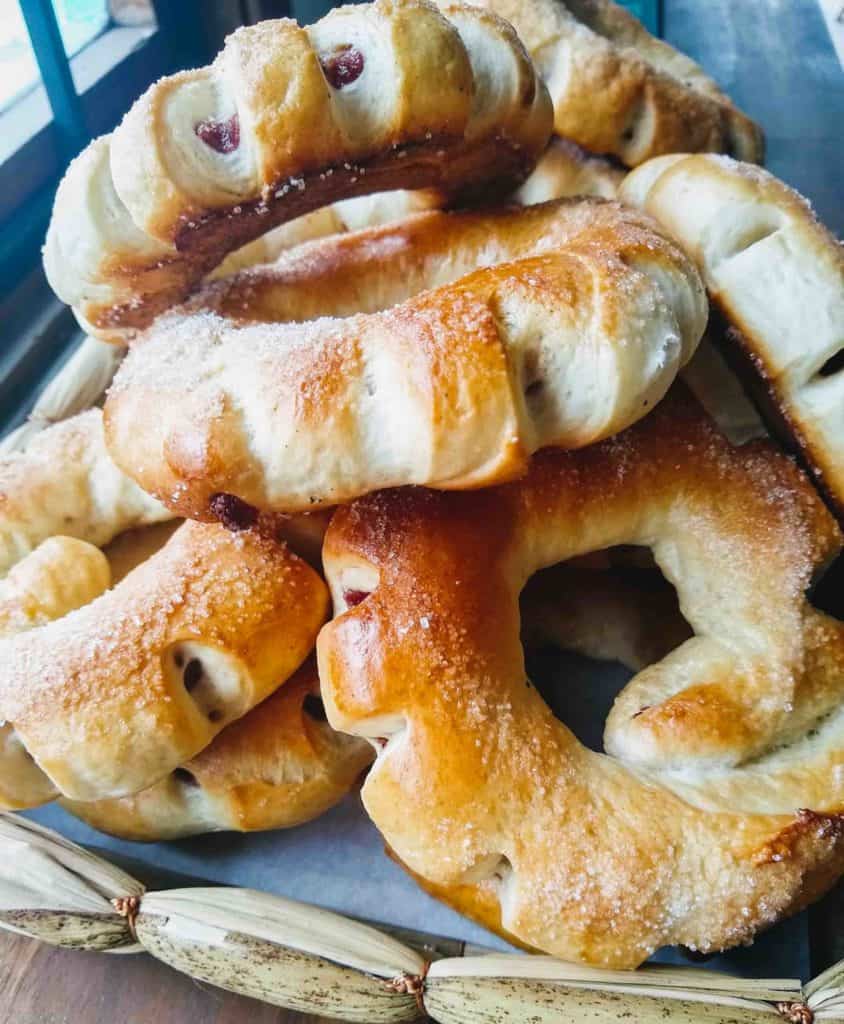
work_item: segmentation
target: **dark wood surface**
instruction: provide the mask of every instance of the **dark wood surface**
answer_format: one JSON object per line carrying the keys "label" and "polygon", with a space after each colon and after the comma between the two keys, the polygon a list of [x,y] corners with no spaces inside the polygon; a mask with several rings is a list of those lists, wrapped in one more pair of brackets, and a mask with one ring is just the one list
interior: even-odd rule
{"label": "dark wood surface", "polygon": [[245,1024],[319,1024],[325,1020],[273,1007],[201,984],[142,954],[111,955],[56,949],[33,940],[0,932],[0,1024]]}
{"label": "dark wood surface", "polygon": [[[775,0],[667,0],[665,7],[665,36],[701,61],[742,106],[765,125],[769,141],[769,167],[811,197],[821,215],[838,234],[844,230],[844,206],[840,199],[842,155],[840,126],[844,115],[844,80],[815,0],[791,0],[787,5]],[[53,949],[27,939],[0,933],[0,1024],[236,1024],[316,1024],[320,1019],[274,1008],[201,985],[144,955],[111,956]],[[841,887],[812,914],[815,970],[836,956],[844,956],[844,891]]]}

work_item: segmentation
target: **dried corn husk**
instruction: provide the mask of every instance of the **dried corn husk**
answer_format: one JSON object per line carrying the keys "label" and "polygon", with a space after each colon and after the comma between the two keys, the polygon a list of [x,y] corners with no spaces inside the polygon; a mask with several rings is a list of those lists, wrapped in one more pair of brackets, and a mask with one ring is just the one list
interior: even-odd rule
{"label": "dried corn husk", "polygon": [[277,1005],[351,1021],[384,1022],[414,1021],[420,1014],[414,997],[396,991],[384,982],[405,972],[418,975],[424,968],[424,959],[413,950],[367,926],[321,910],[248,890],[205,888],[151,894],[145,898],[136,925],[139,940],[153,955],[195,978]]}
{"label": "dried corn husk", "polygon": [[844,1021],[844,960],[834,965],[806,985],[804,991],[805,999],[817,1022],[826,1021]]}
{"label": "dried corn husk", "polygon": [[598,1023],[635,1020],[644,1024],[668,1019],[686,1024],[740,1022],[744,1024],[768,1024],[777,1017],[776,1003],[797,1003],[803,999],[800,981],[738,979],[699,969],[679,969],[654,966],[636,971],[605,971],[556,961],[551,957],[494,955],[433,963],[427,978],[425,1004],[429,1013],[444,1024],[502,1024],[530,1020],[540,1024],[569,1020],[586,1020]]}
{"label": "dried corn husk", "polygon": [[115,898],[142,895],[143,887],[130,876],[58,835],[27,820],[10,815],[0,815],[0,926],[37,938],[49,944],[104,951],[123,949],[136,945],[125,919],[118,914],[111,902]]}
{"label": "dried corn husk", "polygon": [[[797,980],[737,979],[705,970],[650,967],[636,971],[605,971],[529,955],[460,955],[434,959],[442,951],[460,953],[463,944],[416,935],[406,942],[373,927],[324,910],[255,891],[217,886],[148,893],[130,876],[56,834],[13,815],[0,815],[0,926],[59,945],[113,951],[145,951],[194,978],[280,1006],[366,1024],[414,1021],[425,1012],[442,1024],[544,1024],[589,1021],[599,1024],[633,1020],[645,1024],[669,1021],[685,1024],[770,1024],[776,1020],[844,1022],[844,961],[803,988]],[[116,900],[125,909],[131,903],[132,923],[119,915],[112,902]]]}

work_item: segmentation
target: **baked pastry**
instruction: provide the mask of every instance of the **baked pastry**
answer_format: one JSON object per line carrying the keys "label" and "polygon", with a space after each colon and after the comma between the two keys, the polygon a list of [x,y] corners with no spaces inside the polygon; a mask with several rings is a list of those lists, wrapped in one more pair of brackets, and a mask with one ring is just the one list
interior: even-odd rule
{"label": "baked pastry", "polygon": [[[424,210],[443,208],[448,197],[432,188],[411,191],[399,190],[372,194],[336,202],[283,224],[229,255],[209,277],[218,279],[255,265],[274,261],[288,249],[316,239],[394,222]],[[590,154],[568,140],[554,137],[529,176],[513,195],[513,199],[526,206],[554,199],[577,196],[596,196],[614,198],[626,171],[611,160]]]}
{"label": "baked pastry", "polygon": [[[205,748],[219,731],[269,695],[306,657],[327,611],[325,588],[317,574],[284,546],[250,532],[234,535],[223,527],[184,523],[161,550],[91,603],[45,625],[6,638],[0,642],[0,716],[14,733],[6,736],[6,754],[31,758],[51,783],[50,792],[82,800],[124,795],[145,789]],[[15,806],[29,806],[30,798],[22,793]]]}
{"label": "baked pastry", "polygon": [[655,232],[649,219],[616,204],[585,200],[485,213],[422,213],[406,222],[315,242],[273,265],[208,287],[187,307],[160,319],[128,355],[115,380],[105,410],[108,446],[119,465],[178,514],[195,518],[253,522],[258,508],[288,512],[339,503],[379,487],[418,483],[452,490],[484,486],[522,473],[530,453],[543,446],[580,447],[616,432],[647,412],[663,396],[680,366],[689,359],[705,326],[706,305],[696,272],[682,252]]}
{"label": "baked pastry", "polygon": [[[679,386],[651,415],[617,437],[577,452],[547,451],[535,456],[525,478],[498,488],[458,495],[406,488],[372,495],[337,511],[326,535],[324,561],[337,617],[321,631],[317,650],[326,711],[334,727],[377,740],[382,748],[362,790],[365,806],[396,856],[434,893],[517,942],[575,961],[632,968],[664,944],[682,944],[705,953],[750,940],[755,932],[820,895],[844,870],[844,625],[813,609],[803,596],[813,577],[842,547],[841,533],[803,475],[767,442],[733,448]],[[518,593],[536,569],[619,543],[649,546],[677,593],[695,635],[662,661],[643,670],[622,691],[607,722],[605,745],[612,758],[587,750],[556,720],[527,679],[519,635]]]}
{"label": "baked pastry", "polygon": [[[134,649],[146,658],[146,633],[155,647],[159,616],[172,619],[194,572],[216,572],[220,554],[225,565],[217,580],[193,585],[211,601],[236,609],[241,600],[259,603],[276,593],[257,561],[261,543],[204,531],[176,559],[158,555],[181,524],[119,472],[105,452],[100,410],[92,410],[42,431],[24,451],[0,461],[4,500],[0,525],[0,542],[9,562],[23,555],[0,582],[0,636],[38,628],[88,606],[114,586],[110,618],[103,601],[71,620],[79,638],[70,641],[85,654],[74,662],[62,644],[54,660],[55,629],[43,632],[39,644],[47,644],[46,658],[25,654],[27,671],[40,672],[44,661],[56,662],[69,691],[60,694],[69,701],[86,700],[105,674],[83,662],[98,642],[117,647],[127,656],[114,664],[115,683]],[[335,734],[323,719],[314,667],[303,669],[256,708],[222,730],[198,756],[137,796],[83,803],[64,801],[70,810],[99,828],[132,838],[169,838],[217,828],[283,828],[318,815],[345,794],[370,759],[371,746],[364,741]],[[30,806],[54,799],[58,787],[30,756],[18,730],[8,721],[0,726],[0,806]],[[313,607],[325,607],[325,588],[289,554],[269,558],[268,572],[282,571],[303,600],[305,646],[313,641],[321,621]],[[326,516],[302,516],[275,525],[317,561]],[[200,643],[213,638],[218,664],[227,635],[200,600],[191,625],[182,614],[182,626],[201,630],[186,637],[194,656]],[[224,654],[261,663],[246,689],[278,661],[268,647],[280,640],[254,635],[246,636]],[[129,575],[151,560],[161,573],[173,572],[172,602],[157,588]],[[183,659],[183,679],[196,700],[211,699],[210,679],[196,678],[201,662]],[[279,675],[271,683],[281,682],[308,650],[297,651],[295,629]],[[102,733],[112,731],[122,740],[131,730],[131,715],[110,722],[103,713]],[[51,745],[65,743],[63,722],[50,715]],[[149,679],[138,662],[129,665],[135,687],[142,687]],[[142,610],[132,625],[131,594],[136,594]],[[0,680],[17,670],[3,655]],[[59,528],[74,529],[79,537],[51,536]],[[164,654],[164,662],[180,657],[175,647]],[[256,689],[245,697],[252,702],[261,696]],[[31,688],[18,669],[17,683]],[[232,566],[243,557],[243,571]],[[97,715],[87,707],[79,716]],[[155,714],[140,704],[145,717]]]}
{"label": "baked pastry", "polygon": [[23,452],[16,452],[0,458],[0,575],[4,574],[43,541],[56,534],[63,534],[102,547],[123,531],[173,518],[172,513],[145,492],[115,466],[105,447],[101,410],[92,409],[50,427],[33,437]]}
{"label": "baked pastry", "polygon": [[133,840],[166,840],[204,832],[224,830],[251,831],[292,827],[316,817],[330,808],[347,793],[372,760],[373,748],[366,740],[337,733],[326,723],[314,661],[309,661],[257,708],[224,729],[202,752],[149,789],[126,798],[88,802],[60,801],[67,810],[99,830]]}
{"label": "baked pastry", "polygon": [[572,141],[554,136],[532,173],[514,194],[514,198],[524,206],[573,196],[595,196],[609,199],[614,198],[625,175],[624,169],[617,163],[604,157],[590,154]]}
{"label": "baked pastry", "polygon": [[715,304],[730,327],[724,353],[743,369],[742,375],[771,425],[797,451],[840,519],[844,519],[844,294],[844,249],[816,219],[808,203],[774,176],[755,167],[722,158],[701,155],[665,157],[649,163],[628,176],[622,187],[623,198],[654,215],[697,261]]}
{"label": "baked pastry", "polygon": [[119,339],[187,296],[226,255],[279,224],[340,199],[398,188],[436,188],[456,198],[483,189],[485,195],[508,191],[528,174],[549,138],[552,114],[549,98],[513,28],[493,14],[456,3],[439,9],[423,0],[378,0],[371,4],[338,8],[307,29],[290,20],[266,21],[234,33],[212,66],[160,79],[134,105],[111,137],[97,139],[72,163],[58,191],[43,256],[50,285],[93,335]]}
{"label": "baked pastry", "polygon": [[[108,563],[99,549],[77,538],[54,536],[46,540],[31,552],[0,581],[0,637],[35,628],[85,605],[100,595],[109,585]],[[28,755],[11,723],[0,718],[0,805],[6,808],[35,806],[50,800],[56,792],[50,780]]]}
{"label": "baked pastry", "polygon": [[[40,544],[0,581],[0,637],[40,626],[92,601],[109,587],[110,576],[108,561],[99,548],[75,538],[58,535],[49,538]],[[0,724],[0,735],[5,727]]]}
{"label": "baked pastry", "polygon": [[765,151],[761,128],[741,112],[693,60],[652,35],[625,9],[611,0],[474,0],[510,21],[526,46],[548,88],[553,102],[555,132],[596,153],[613,155],[633,167],[652,157],[671,152],[713,151],[727,153],[744,160],[761,162]]}
{"label": "baked pastry", "polygon": [[[425,210],[443,208],[448,197],[432,188],[412,191],[402,190],[371,194],[333,203],[282,225],[229,255],[209,277],[218,279],[255,265],[274,261],[286,250],[315,239],[390,223]],[[618,163],[588,153],[572,142],[554,136],[529,176],[513,195],[513,199],[525,206],[555,199],[578,196],[596,196],[614,198],[626,172]]]}
{"label": "baked pastry", "polygon": [[[222,728],[271,693],[307,656],[327,611],[327,592],[319,576],[279,541],[250,532],[234,535],[221,527],[182,526],[160,550],[115,558],[116,535],[141,524],[168,531],[171,514],[116,469],[104,450],[101,412],[93,410],[42,431],[25,450],[1,460],[0,550],[7,573],[0,586],[0,716],[0,801],[4,807],[33,806],[61,793],[85,800],[143,789],[201,750]],[[113,590],[109,559],[100,547],[111,553],[117,580]]]}
{"label": "baked pastry", "polygon": [[276,260],[287,250],[316,239],[400,220],[415,213],[440,208],[445,204],[446,196],[432,189],[380,192],[335,202],[283,224],[228,255],[209,277],[216,280],[231,275],[240,270]]}

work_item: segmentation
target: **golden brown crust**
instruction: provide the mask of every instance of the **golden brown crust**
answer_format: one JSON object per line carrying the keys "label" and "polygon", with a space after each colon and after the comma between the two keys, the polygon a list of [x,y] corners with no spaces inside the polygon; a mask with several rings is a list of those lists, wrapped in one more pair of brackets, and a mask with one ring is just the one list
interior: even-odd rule
{"label": "golden brown crust", "polygon": [[456,199],[479,188],[506,192],[531,170],[550,133],[552,113],[547,93],[512,28],[498,16],[460,4],[445,5],[442,13],[423,0],[378,0],[370,5],[340,8],[306,30],[290,20],[266,22],[235,32],[212,67],[161,79],[134,105],[110,139],[96,140],[71,166],[58,192],[45,250],[45,266],[52,286],[97,336],[113,339],[149,324],[155,315],[185,298],[226,255],[278,225],[339,199],[397,188],[435,188]]}
{"label": "golden brown crust", "polygon": [[690,356],[704,328],[706,311],[699,283],[687,258],[652,229],[650,221],[615,203],[583,200],[483,213],[425,213],[396,224],[311,243],[276,263],[209,286],[184,309],[159,321],[126,358],[110,394],[105,411],[109,447],[116,462],[178,514],[209,519],[215,494],[233,494],[255,508],[291,511],[336,504],[378,487],[415,483],[445,488],[478,487],[512,477],[523,471],[529,453],[544,445],[581,446],[621,429],[652,407]]}
{"label": "golden brown crust", "polygon": [[[93,410],[43,431],[24,451],[0,461],[3,501],[0,510],[0,549],[12,566],[0,583],[0,633],[7,636],[52,624],[11,655],[6,685],[31,688],[30,673],[53,672],[43,688],[53,713],[42,707],[45,728],[34,743],[50,746],[47,756],[88,741],[100,757],[133,732],[142,748],[145,730],[168,727],[155,705],[174,703],[157,685],[163,676],[181,675],[204,715],[215,712],[213,677],[218,676],[217,696],[232,714],[263,696],[259,688],[280,683],[311,646],[322,619],[314,610],[325,607],[325,586],[291,554],[281,552],[277,539],[287,538],[317,564],[327,516],[264,517],[255,524],[263,536],[239,540],[220,531],[222,564],[217,565],[217,550],[201,531],[172,558],[160,551],[181,524],[159,521],[171,514],[120,473],[105,453],[100,410]],[[114,828],[152,836],[226,827],[276,827],[313,816],[342,795],[362,766],[367,744],[338,737],[322,722],[303,728],[301,709],[307,682],[300,680],[289,694],[256,716],[246,715],[230,736],[215,747],[216,766],[200,799],[180,800],[184,787],[170,779],[137,799],[105,801],[89,809]],[[21,722],[0,722],[0,806],[18,809],[55,799],[57,786],[28,753]],[[122,717],[110,723],[108,708],[84,707],[63,719],[64,701],[122,689]],[[293,565],[291,601],[303,598],[301,624],[285,622],[293,613],[277,595]],[[292,636],[281,643],[261,635],[276,615]],[[175,627],[188,633],[179,667],[168,638]],[[149,753],[131,751],[130,771],[160,771],[145,761]],[[163,744],[174,757],[186,738],[177,725]],[[260,777],[276,780],[264,793],[260,783],[243,788],[251,764]],[[206,641],[214,644],[204,678],[198,671]],[[251,731],[263,752],[260,761],[248,754]],[[247,660],[239,683],[225,665]],[[178,610],[181,598],[194,604],[193,619]],[[65,732],[75,724],[80,736],[69,742]],[[244,604],[255,606],[245,619],[239,611]],[[59,621],[77,609],[85,609],[66,623]],[[59,529],[74,532],[76,537],[54,535]],[[260,610],[269,600],[276,609]],[[197,580],[207,569],[210,579]],[[81,767],[91,770],[91,757]]]}
{"label": "golden brown crust", "polygon": [[6,636],[42,625],[92,601],[110,586],[109,564],[101,550],[84,541],[64,536],[53,536],[44,541],[36,549],[14,566],[0,582],[0,636]]}
{"label": "golden brown crust", "polygon": [[81,800],[123,795],[145,788],[203,749],[222,727],[262,700],[303,661],[328,608],[324,583],[307,565],[280,545],[248,533],[232,534],[223,528],[187,523],[159,551],[97,600],[43,627],[3,640],[0,661],[0,715],[12,724],[31,755],[62,794]]}
{"label": "golden brown crust", "polygon": [[713,156],[670,156],[648,163],[629,175],[622,187],[622,197],[654,215],[698,263],[711,296],[731,327],[724,342],[725,353],[739,371],[769,424],[798,453],[835,512],[844,522],[844,373],[840,365],[844,331],[844,249],[817,220],[806,200],[772,175],[756,167]]}
{"label": "golden brown crust", "polygon": [[36,436],[24,450],[0,457],[0,576],[54,534],[70,536],[101,548],[121,532],[172,518],[172,513],[143,491],[116,467],[106,451],[100,409],[91,409],[47,428]]}
{"label": "golden brown crust", "polygon": [[724,152],[754,162],[763,161],[762,129],[736,108],[694,61],[653,36],[629,13],[611,0],[479,0],[482,6],[490,8],[511,22],[525,43],[549,89],[554,105],[554,131],[595,153],[613,154],[629,167],[664,153],[704,151]]}
{"label": "golden brown crust", "polygon": [[[108,561],[99,549],[79,539],[53,535],[45,540],[13,567],[0,582],[0,637],[38,627],[90,602],[104,592],[110,584]],[[54,786],[28,755],[11,722],[0,720],[0,808],[14,810],[37,806],[55,797]]]}
{"label": "golden brown crust", "polygon": [[[841,533],[792,463],[763,442],[732,449],[679,387],[655,412],[618,437],[578,452],[544,451],[522,481],[467,495],[403,489],[371,496],[337,512],[326,537],[324,559],[338,617],[320,632],[318,655],[328,718],[339,729],[387,739],[363,790],[364,804],[396,854],[434,890],[489,923],[499,901],[501,926],[521,942],[569,959],[629,968],[666,943],[713,951],[744,941],[827,885],[844,869],[844,671],[844,627],[810,608],[803,595],[816,570],[841,548]],[[534,570],[590,551],[623,543],[647,545],[674,586],[696,636],[627,685],[608,720],[605,741],[613,759],[583,749],[527,683],[519,637],[518,593]]]}
{"label": "golden brown crust", "polygon": [[320,714],[319,685],[314,662],[309,661],[259,706],[223,730],[201,753],[148,790],[130,797],[84,803],[64,800],[63,806],[95,828],[126,838],[147,841],[176,838],[201,832],[223,830],[251,831],[291,827],[316,817],[341,800],[372,760],[373,752],[369,742],[334,732]]}
{"label": "golden brown crust", "polygon": [[625,175],[624,169],[615,161],[589,153],[570,140],[554,136],[533,172],[513,196],[522,205],[530,205],[560,198],[579,196],[596,196],[609,199],[616,197],[617,191]]}
{"label": "golden brown crust", "polygon": [[[279,226],[244,247],[229,254],[209,277],[215,280],[230,276],[238,271],[277,260],[286,251],[304,243],[329,236],[394,222],[423,211],[446,208],[449,197],[433,189],[411,190],[397,190],[372,194],[334,203]],[[626,172],[616,161],[588,153],[571,141],[554,136],[530,175],[510,198],[524,206],[566,197],[587,196],[614,198]]]}

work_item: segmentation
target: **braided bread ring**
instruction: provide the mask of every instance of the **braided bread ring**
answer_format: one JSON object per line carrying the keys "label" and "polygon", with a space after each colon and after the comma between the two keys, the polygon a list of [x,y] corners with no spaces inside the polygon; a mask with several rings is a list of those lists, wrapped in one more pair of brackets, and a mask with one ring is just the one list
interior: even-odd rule
{"label": "braided bread ring", "polygon": [[[338,617],[322,630],[317,648],[328,720],[343,731],[388,738],[363,789],[365,807],[399,858],[438,895],[521,942],[571,960],[631,968],[665,943],[712,951],[750,939],[755,931],[819,895],[844,868],[844,626],[809,607],[803,595],[815,569],[840,550],[841,536],[822,504],[792,464],[764,443],[733,450],[679,388],[655,412],[619,437],[576,453],[549,451],[536,456],[525,479],[472,495],[401,490],[368,497],[336,513],[325,540],[324,559]],[[651,546],[697,636],[632,681],[613,710],[604,742],[618,760],[589,752],[558,722],[526,681],[519,635],[518,592],[536,568],[621,542]]]}
{"label": "braided bread ring", "polygon": [[494,190],[514,186],[528,173],[548,139],[552,114],[548,95],[512,28],[494,15],[456,3],[441,12],[423,0],[377,0],[373,4],[338,8],[306,30],[291,20],[269,21],[235,32],[213,66],[161,79],[135,104],[111,137],[97,140],[72,164],[58,192],[45,250],[45,267],[52,287],[92,332],[104,337],[147,325],[156,314],[184,298],[227,254],[277,225],[338,199],[397,188],[435,187],[453,195],[484,186]]}
{"label": "braided bread ring", "polygon": [[[530,453],[543,445],[583,446],[625,427],[657,402],[692,352],[705,326],[706,306],[697,274],[681,252],[652,230],[650,221],[620,206],[593,200],[479,214],[427,213],[399,224],[315,242],[276,264],[210,287],[188,309],[160,320],[123,363],[109,397],[105,413],[108,445],[119,466],[181,515],[213,519],[220,494],[235,495],[241,504],[286,511],[338,503],[375,488],[416,482],[447,489],[483,486],[522,473]],[[347,317],[304,324],[256,323],[322,315]],[[396,304],[394,308],[365,315],[350,315]],[[437,290],[403,298],[439,284]]]}
{"label": "braided bread ring", "polygon": [[749,161],[762,162],[765,144],[761,128],[736,108],[694,61],[648,33],[632,15],[611,0],[475,0],[510,21],[523,40],[546,83],[554,105],[554,131],[593,152],[613,154],[630,167],[664,153],[698,151],[725,152]]}
{"label": "braided bread ring", "polygon": [[807,202],[785,184],[761,169],[722,158],[702,156],[670,156],[648,163],[624,180],[622,197],[654,215],[697,261],[710,293],[731,326],[726,353],[743,364],[743,377],[772,425],[798,451],[839,518],[844,522],[844,288],[844,249],[816,219]]}
{"label": "braided bread ring", "polygon": [[222,731],[200,754],[146,791],[121,799],[86,802],[61,800],[63,807],[95,828],[128,839],[148,841],[172,839],[203,832],[226,830],[251,831],[292,827],[317,817],[343,798],[373,758],[369,742],[333,731],[320,715],[319,684],[314,663],[308,662],[263,703]]}

